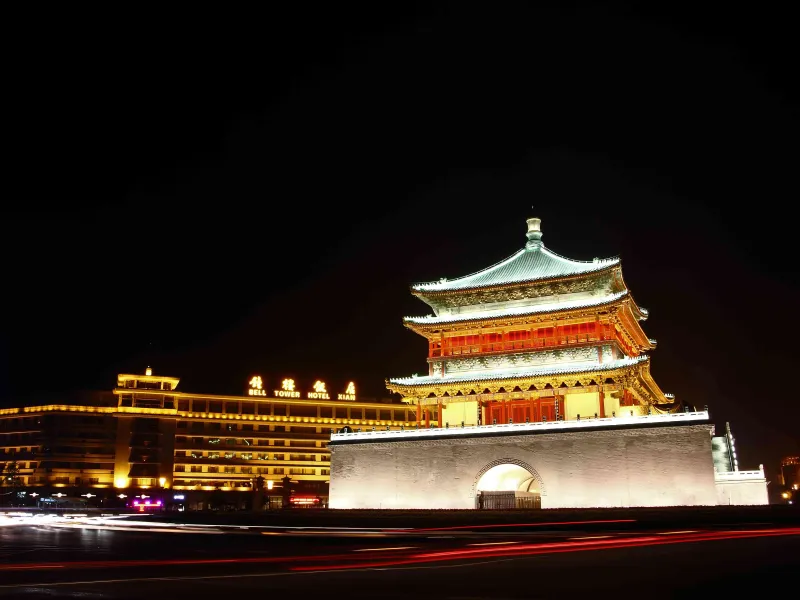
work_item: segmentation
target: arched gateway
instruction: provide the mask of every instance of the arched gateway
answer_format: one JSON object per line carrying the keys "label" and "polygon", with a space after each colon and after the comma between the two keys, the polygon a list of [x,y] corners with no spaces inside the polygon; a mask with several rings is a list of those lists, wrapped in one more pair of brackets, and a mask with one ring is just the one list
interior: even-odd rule
{"label": "arched gateway", "polygon": [[536,508],[541,508],[541,496],[546,494],[543,481],[538,472],[529,464],[523,461],[511,458],[501,458],[493,461],[484,466],[477,474],[474,479],[471,490],[471,495],[475,501],[475,507],[481,509]]}

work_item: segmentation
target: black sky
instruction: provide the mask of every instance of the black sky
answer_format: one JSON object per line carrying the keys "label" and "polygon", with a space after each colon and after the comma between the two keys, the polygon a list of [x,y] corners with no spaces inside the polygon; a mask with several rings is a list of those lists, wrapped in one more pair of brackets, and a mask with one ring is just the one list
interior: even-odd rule
{"label": "black sky", "polygon": [[506,257],[524,244],[525,218],[541,216],[546,246],[575,259],[622,255],[624,276],[638,303],[652,313],[644,330],[659,341],[651,369],[660,386],[691,405],[708,405],[719,428],[731,420],[744,467],[775,466],[781,456],[800,452],[795,384],[800,288],[795,252],[799,118],[795,55],[800,54],[789,15],[751,5],[744,11],[633,10],[624,4],[538,3],[380,3],[380,8],[319,8],[297,3],[296,7],[248,12],[74,12],[20,15],[12,27],[21,42],[7,58],[4,196],[1,239],[5,277],[0,395],[5,406],[115,385],[115,373],[153,369],[180,377],[187,392],[241,393],[245,379],[256,371],[272,383],[286,375],[340,382],[355,378],[363,395],[386,396],[384,378],[425,372],[426,342],[402,326],[402,317],[430,312],[407,288],[413,282],[465,275]]}

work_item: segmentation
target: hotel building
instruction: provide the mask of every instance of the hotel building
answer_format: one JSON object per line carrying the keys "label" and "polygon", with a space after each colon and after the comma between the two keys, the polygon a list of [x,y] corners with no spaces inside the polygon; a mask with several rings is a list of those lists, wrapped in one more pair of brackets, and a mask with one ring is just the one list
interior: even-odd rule
{"label": "hotel building", "polygon": [[[271,506],[285,502],[326,506],[330,471],[330,455],[327,446],[332,431],[348,426],[354,430],[398,429],[415,425],[414,408],[390,401],[361,401],[352,383],[341,393],[329,393],[320,380],[303,393],[292,379],[283,379],[270,391],[260,376],[250,378],[246,396],[222,396],[179,392],[179,378],[157,375],[149,367],[144,374],[119,374],[116,389],[91,395],[79,402],[0,409],[0,459],[4,485],[37,497],[61,493],[71,497],[87,496],[110,502],[121,496],[129,499],[142,494],[163,500],[165,506],[177,497],[186,505],[202,509],[215,502],[247,509],[258,477],[262,477],[265,489],[272,490]],[[243,492],[225,495],[227,499],[221,501],[218,492]]]}

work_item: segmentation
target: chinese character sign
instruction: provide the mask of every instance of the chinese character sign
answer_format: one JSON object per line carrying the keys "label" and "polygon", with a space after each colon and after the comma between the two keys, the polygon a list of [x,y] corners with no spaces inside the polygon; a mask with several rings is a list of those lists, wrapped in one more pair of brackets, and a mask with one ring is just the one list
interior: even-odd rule
{"label": "chinese character sign", "polygon": [[253,396],[266,396],[266,392],[263,388],[263,382],[261,376],[253,376],[249,382],[248,395]]}
{"label": "chinese character sign", "polygon": [[330,398],[326,390],[326,386],[324,382],[317,380],[313,385],[313,391],[308,393],[308,399],[322,399],[326,400],[330,399]]}
{"label": "chinese character sign", "polygon": [[354,382],[349,382],[346,388],[344,393],[338,394],[337,399],[340,400],[355,400],[355,386]]}
{"label": "chinese character sign", "polygon": [[300,392],[295,389],[295,383],[294,379],[288,378],[282,379],[281,390],[275,390],[274,393],[275,397],[284,398],[300,398]]}

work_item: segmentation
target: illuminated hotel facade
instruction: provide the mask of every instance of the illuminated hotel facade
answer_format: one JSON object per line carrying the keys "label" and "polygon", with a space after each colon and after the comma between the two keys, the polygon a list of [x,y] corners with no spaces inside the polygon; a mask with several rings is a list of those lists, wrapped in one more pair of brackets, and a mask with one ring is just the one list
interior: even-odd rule
{"label": "illuminated hotel facade", "polygon": [[429,306],[434,314],[404,318],[404,326],[428,340],[427,375],[387,379],[386,386],[414,409],[421,429],[333,434],[330,447],[332,451],[331,508],[463,508],[501,506],[579,507],[767,503],[764,471],[739,471],[731,432],[716,437],[707,410],[691,410],[660,389],[651,375],[649,354],[657,345],[641,328],[649,313],[635,301],[624,280],[619,257],[577,262],[555,253],[543,244],[540,218],[530,218],[524,247],[504,260],[468,276],[411,285],[411,293]]}
{"label": "illuminated hotel facade", "polygon": [[149,367],[143,375],[121,374],[114,390],[98,393],[79,403],[0,409],[0,466],[4,466],[4,485],[37,497],[54,493],[110,499],[144,494],[162,499],[164,507],[176,498],[195,508],[208,508],[212,492],[245,492],[238,495],[227,494],[224,502],[250,509],[248,492],[253,492],[260,476],[273,507],[288,498],[293,503],[326,506],[331,459],[327,446],[332,430],[348,426],[354,429],[397,429],[414,426],[414,411],[403,403],[359,401],[352,381],[339,393],[329,393],[324,382],[318,380],[302,391],[292,378],[277,379],[272,389],[267,389],[265,380],[257,374],[249,379],[246,396],[221,396],[178,392],[179,378],[155,375]]}

